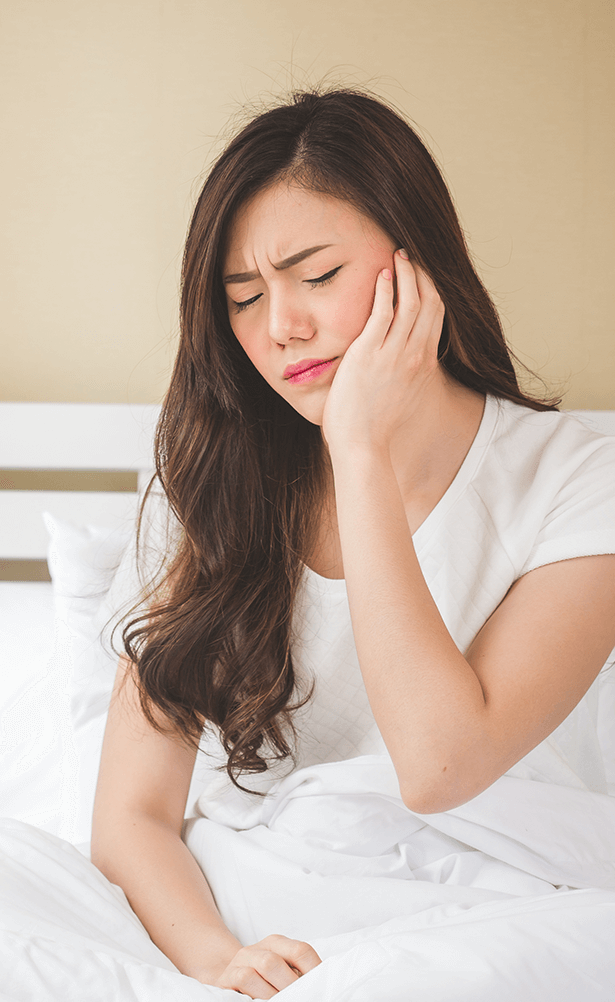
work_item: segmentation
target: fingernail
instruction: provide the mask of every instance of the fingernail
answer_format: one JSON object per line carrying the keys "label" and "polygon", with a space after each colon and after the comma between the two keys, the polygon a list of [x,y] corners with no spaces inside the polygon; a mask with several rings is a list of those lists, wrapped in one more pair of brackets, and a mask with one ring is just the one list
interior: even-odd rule
{"label": "fingernail", "polygon": [[389,268],[383,269],[382,274],[384,278],[390,281],[392,278],[392,274]]}
{"label": "fingernail", "polygon": [[403,248],[402,248],[400,249],[399,250],[399,254],[403,259],[408,260],[409,260],[409,256],[407,251]]}

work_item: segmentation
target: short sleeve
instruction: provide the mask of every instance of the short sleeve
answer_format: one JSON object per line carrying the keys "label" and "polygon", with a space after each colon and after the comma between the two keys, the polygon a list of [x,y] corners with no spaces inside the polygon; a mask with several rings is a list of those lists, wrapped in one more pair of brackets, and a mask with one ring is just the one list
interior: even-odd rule
{"label": "short sleeve", "polygon": [[[566,467],[566,476],[549,503],[549,507],[521,573],[521,575],[540,566],[574,557],[615,553],[615,437],[592,436],[591,448],[583,448],[577,467],[570,471],[574,456],[569,455],[559,468]],[[558,471],[554,468],[552,482],[558,483]]]}

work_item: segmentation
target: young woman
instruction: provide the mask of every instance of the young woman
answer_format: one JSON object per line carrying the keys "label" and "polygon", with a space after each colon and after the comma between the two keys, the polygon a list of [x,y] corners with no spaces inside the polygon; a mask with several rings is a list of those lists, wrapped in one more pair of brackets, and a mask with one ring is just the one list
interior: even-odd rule
{"label": "young woman", "polygon": [[[94,815],[92,860],[112,882],[120,885],[154,941],[181,971],[202,982],[269,999],[321,962],[311,945],[282,934],[243,945],[222,921],[206,878],[181,836],[188,791],[202,730],[225,760],[228,781],[254,801],[288,768],[373,753],[390,754],[405,808],[420,815],[447,812],[477,797],[505,774],[523,775],[523,760],[562,724],[592,685],[615,643],[615,490],[614,444],[521,390],[493,303],[474,270],[448,191],[433,160],[413,130],[385,105],[360,92],[305,93],[255,119],[233,139],[208,176],[193,216],[184,257],[180,348],[157,435],[158,476],[178,527],[162,578],[149,595],[147,611],[129,624],[107,726]],[[580,764],[577,779],[586,789],[607,791],[600,767]],[[559,748],[552,768],[573,768]]]}

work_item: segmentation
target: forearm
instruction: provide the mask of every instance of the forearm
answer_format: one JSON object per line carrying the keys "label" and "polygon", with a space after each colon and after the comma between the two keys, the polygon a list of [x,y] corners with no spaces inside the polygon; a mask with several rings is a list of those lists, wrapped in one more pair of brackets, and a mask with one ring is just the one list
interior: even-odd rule
{"label": "forearm", "polygon": [[216,907],[210,888],[196,861],[177,833],[166,823],[148,815],[134,813],[107,825],[101,823],[95,826],[92,844],[92,861],[108,879],[123,889],[131,906],[147,930],[153,941],[181,972],[205,983],[213,983],[230,961],[241,945],[225,926]]}
{"label": "forearm", "polygon": [[[332,454],[339,528],[346,581],[358,657],[371,706],[397,771],[405,801],[417,810],[434,811],[458,793],[460,784],[480,773],[486,720],[485,699],[477,676],[454,643],[429,592],[418,563],[397,481],[388,455],[359,449]],[[467,796],[463,790],[460,802],[475,794],[471,789]]]}

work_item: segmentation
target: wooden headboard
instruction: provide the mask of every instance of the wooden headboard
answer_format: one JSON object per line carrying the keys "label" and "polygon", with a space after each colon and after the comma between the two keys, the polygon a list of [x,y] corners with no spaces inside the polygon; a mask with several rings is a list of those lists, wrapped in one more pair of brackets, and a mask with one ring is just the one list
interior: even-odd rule
{"label": "wooden headboard", "polygon": [[[113,526],[117,520],[134,519],[139,491],[151,476],[153,432],[161,409],[156,405],[90,404],[80,403],[0,403],[0,576],[7,580],[49,580],[46,566],[47,534],[41,515],[46,509],[61,518],[76,522]],[[581,420],[602,433],[615,435],[615,411],[573,411]]]}

